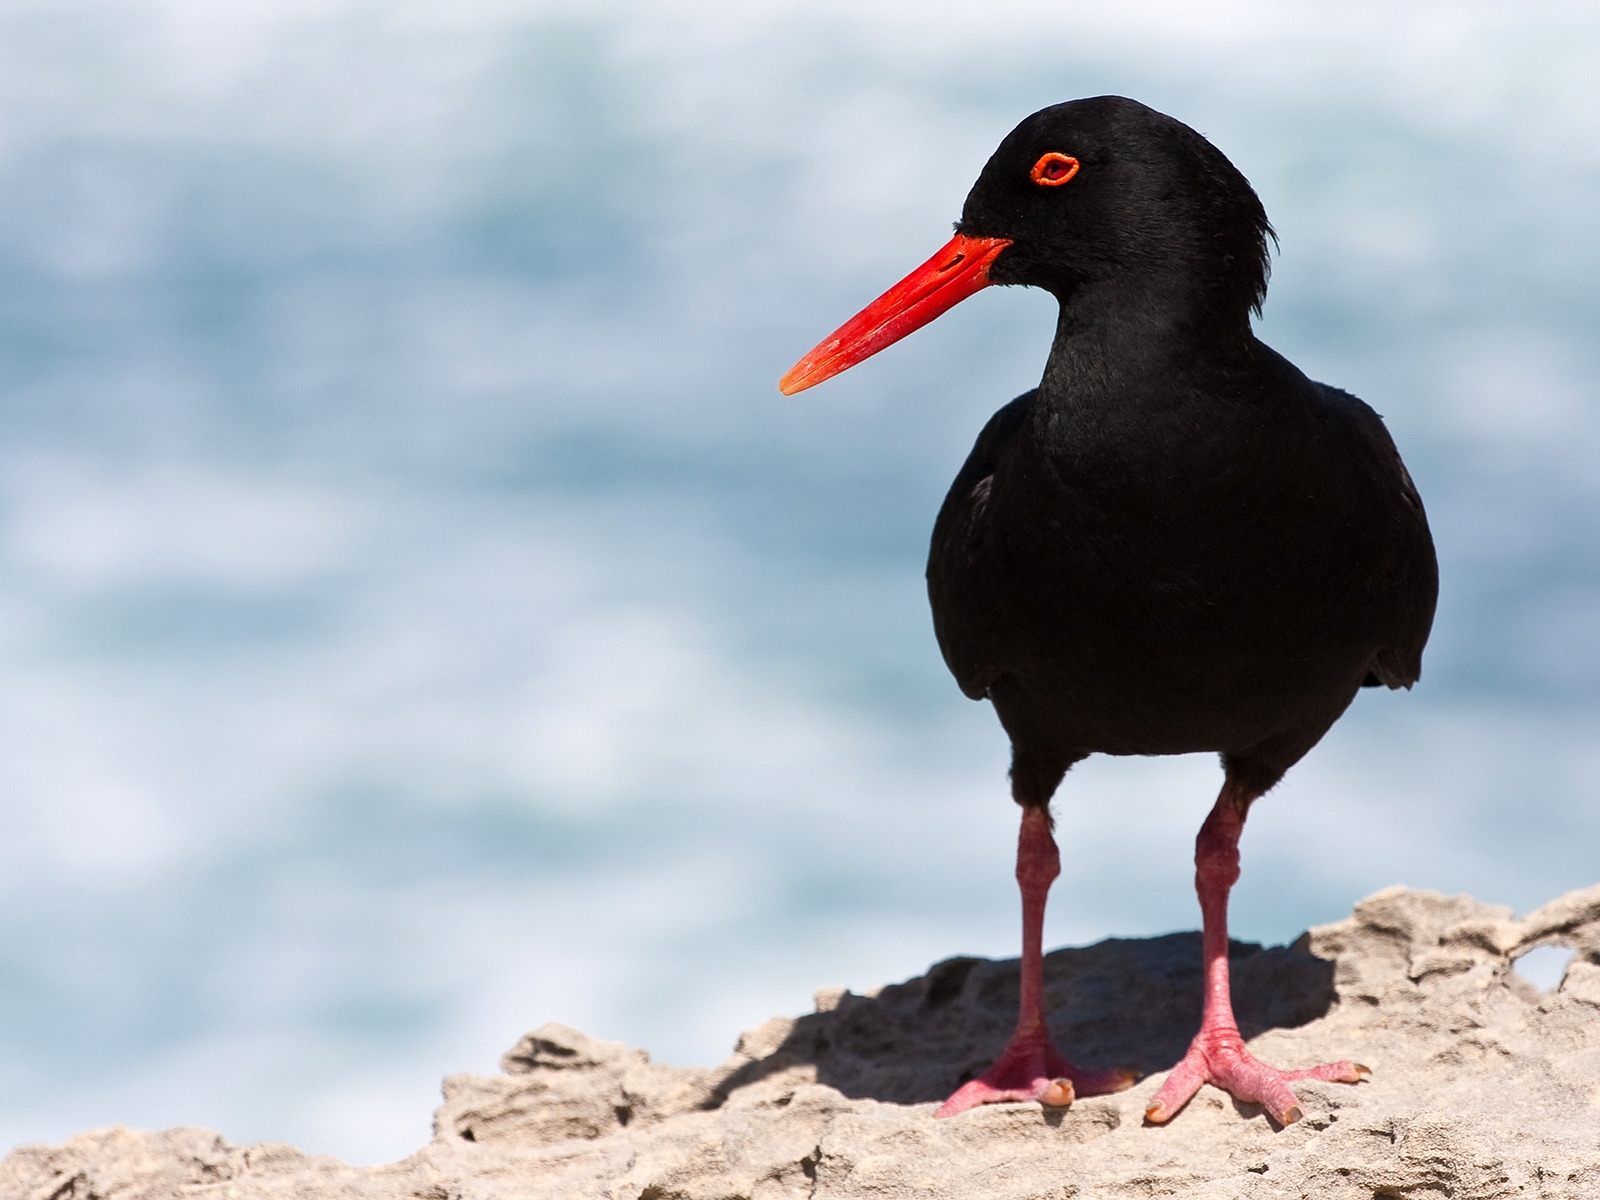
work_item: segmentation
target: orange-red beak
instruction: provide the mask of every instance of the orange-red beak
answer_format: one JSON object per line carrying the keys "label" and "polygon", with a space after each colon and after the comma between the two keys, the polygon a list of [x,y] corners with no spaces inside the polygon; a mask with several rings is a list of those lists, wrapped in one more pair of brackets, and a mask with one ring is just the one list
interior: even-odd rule
{"label": "orange-red beak", "polygon": [[990,283],[987,270],[997,256],[1012,240],[1001,238],[976,238],[958,234],[938,253],[883,294],[807,354],[779,381],[780,392],[793,395],[853,366],[916,330]]}

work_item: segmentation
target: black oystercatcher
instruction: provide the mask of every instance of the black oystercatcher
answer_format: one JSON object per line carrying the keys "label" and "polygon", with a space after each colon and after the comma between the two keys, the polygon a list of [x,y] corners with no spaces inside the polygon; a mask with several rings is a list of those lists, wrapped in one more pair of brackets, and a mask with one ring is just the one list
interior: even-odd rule
{"label": "black oystercatcher", "polygon": [[1059,324],[1040,385],[1002,408],[982,430],[934,525],[927,575],[936,633],[947,664],[968,697],[990,699],[1012,743],[1011,792],[1023,810],[1016,871],[1024,907],[1019,1024],[996,1063],[945,1101],[941,1117],[990,1101],[1036,1099],[1050,1105],[1131,1085],[1131,1072],[1078,1070],[1055,1049],[1042,1009],[1041,936],[1046,893],[1060,869],[1048,804],[1068,768],[1087,756],[1220,752],[1225,782],[1196,842],[1196,886],[1203,915],[1204,1015],[1199,1033],[1146,1110],[1150,1122],[1168,1121],[1206,1081],[1262,1106],[1282,1125],[1303,1115],[1288,1081],[1305,1078],[1357,1082],[1367,1069],[1348,1061],[1290,1071],[1266,1066],[1246,1051],[1231,1012],[1225,906],[1239,872],[1237,844],[1249,807],[1322,737],[1363,686],[1408,687],[1417,681],[1437,595],[1437,566],[1421,500],[1379,416],[1356,397],[1308,378],[1253,336],[1250,317],[1266,293],[1268,220],[1249,183],[1215,147],[1185,125],[1126,98],[1102,97],[1056,105],[1029,116],[1002,143],[976,180],[950,243],[803,358],[779,385],[786,394],[807,388],[877,352],[988,284],[1040,286],[1060,301]]}

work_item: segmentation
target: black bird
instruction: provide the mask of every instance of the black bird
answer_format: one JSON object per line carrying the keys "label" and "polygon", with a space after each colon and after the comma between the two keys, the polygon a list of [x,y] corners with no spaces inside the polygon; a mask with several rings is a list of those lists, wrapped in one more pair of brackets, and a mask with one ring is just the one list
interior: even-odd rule
{"label": "black bird", "polygon": [[1023,810],[1016,872],[1023,898],[1022,990],[1018,1027],[994,1066],[947,1099],[938,1116],[996,1100],[1037,1099],[1050,1105],[1132,1084],[1130,1071],[1081,1072],[1055,1050],[1042,1009],[1041,934],[1046,892],[1060,870],[1048,804],[1068,768],[1087,756],[1219,752],[1225,781],[1196,842],[1196,886],[1203,914],[1204,1020],[1188,1051],[1147,1107],[1150,1122],[1168,1121],[1206,1081],[1263,1106],[1280,1125],[1301,1117],[1290,1079],[1357,1081],[1369,1071],[1349,1061],[1289,1071],[1263,1065],[1244,1048],[1229,1002],[1226,911],[1245,814],[1328,730],[1364,686],[1410,687],[1418,678],[1437,596],[1437,566],[1422,502],[1379,416],[1352,394],[1312,381],[1253,335],[1250,318],[1265,298],[1269,223],[1253,188],[1221,152],[1188,126],[1124,97],[1098,97],[1051,106],[1028,117],[1004,139],[971,189],[951,243],[806,356],[779,385],[789,395],[854,365],[988,284],[1040,286],[1059,300],[1059,323],[1040,385],[994,414],[957,477],[935,522],[927,574],[935,628],[946,662],[966,696],[990,700],[1012,744],[1011,793]]}

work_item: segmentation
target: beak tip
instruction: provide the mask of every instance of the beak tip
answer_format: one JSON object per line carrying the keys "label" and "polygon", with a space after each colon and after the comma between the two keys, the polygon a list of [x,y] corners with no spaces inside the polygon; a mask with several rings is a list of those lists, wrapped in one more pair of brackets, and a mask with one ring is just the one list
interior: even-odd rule
{"label": "beak tip", "polygon": [[789,396],[822,382],[873,355],[939,315],[964,298],[989,285],[988,268],[999,253],[1012,243],[1010,239],[972,237],[959,233],[932,258],[879,297],[807,354],[779,382],[779,391]]}

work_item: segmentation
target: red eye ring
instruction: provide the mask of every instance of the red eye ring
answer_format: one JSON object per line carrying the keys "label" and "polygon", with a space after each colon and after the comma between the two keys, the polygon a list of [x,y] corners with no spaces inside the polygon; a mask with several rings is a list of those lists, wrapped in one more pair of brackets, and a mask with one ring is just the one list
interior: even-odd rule
{"label": "red eye ring", "polygon": [[1080,163],[1076,158],[1057,152],[1049,152],[1042,156],[1034,165],[1030,172],[1030,177],[1033,182],[1042,186],[1060,186],[1074,178],[1080,169]]}

